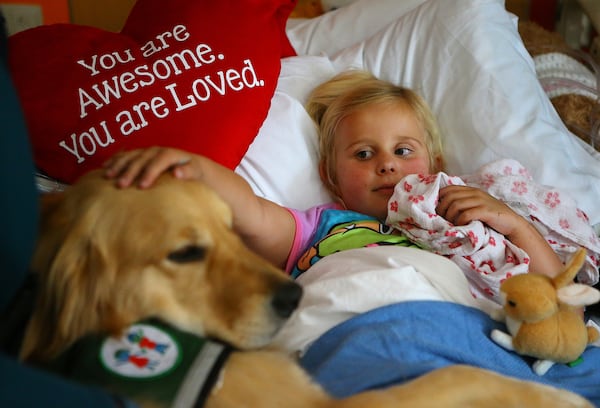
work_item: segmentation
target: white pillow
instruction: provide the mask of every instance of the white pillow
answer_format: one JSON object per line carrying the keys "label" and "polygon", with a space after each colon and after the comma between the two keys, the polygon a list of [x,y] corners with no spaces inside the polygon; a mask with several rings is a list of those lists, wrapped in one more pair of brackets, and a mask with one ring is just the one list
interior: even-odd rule
{"label": "white pillow", "polygon": [[[335,18],[304,22],[305,41],[293,27],[290,37],[294,46],[315,53],[328,52],[336,73],[354,67],[365,68],[382,78],[413,88],[429,102],[440,123],[443,132],[448,172],[459,175],[470,173],[482,165],[501,158],[513,158],[522,163],[539,183],[557,187],[574,197],[589,217],[592,225],[600,222],[600,155],[585,147],[583,142],[569,133],[556,113],[536,78],[532,60],[526,51],[518,35],[515,18],[506,12],[502,0],[465,0],[443,1],[430,0],[395,18],[394,22],[363,42],[358,38],[368,26],[382,27],[373,21],[372,16],[389,16],[394,14],[392,4],[403,4],[388,0],[363,0],[335,12]],[[334,74],[331,69],[324,69],[324,59],[303,60],[310,57],[297,57],[294,64],[284,61],[280,85],[273,101],[272,111],[255,141],[255,145],[264,147],[250,150],[239,168],[246,169],[248,161],[256,164],[262,180],[247,174],[254,182],[254,187],[268,197],[292,207],[301,208],[322,202],[329,197],[314,185],[318,180],[315,134],[300,107],[304,104],[306,95],[314,85]],[[354,45],[332,54],[333,45],[342,38]],[[279,106],[281,98],[287,99],[290,109]],[[363,11],[361,15],[349,13],[353,6]],[[272,153],[262,153],[268,146]]]}
{"label": "white pillow", "polygon": [[330,202],[331,198],[320,180],[318,169],[318,144],[316,128],[304,107],[309,91],[334,75],[333,66],[327,57],[299,56],[283,59],[278,83],[268,115],[257,136],[249,148],[245,156],[235,171],[248,181],[257,195],[267,198],[287,207],[303,210],[321,203]]}
{"label": "white pillow", "polygon": [[322,53],[330,55],[372,36],[385,26],[427,0],[359,0],[338,9],[326,13],[316,18],[308,19],[289,19],[287,25],[287,35],[298,55],[318,55]]}
{"label": "white pillow", "polygon": [[331,57],[338,70],[346,69],[350,65],[357,65],[370,71],[380,77],[415,89],[428,101],[440,123],[444,137],[444,150],[449,172],[456,174],[470,173],[480,166],[502,158],[512,158],[522,163],[539,183],[554,186],[570,194],[596,225],[600,220],[600,154],[585,148],[583,142],[569,133],[552,106],[537,79],[533,62],[520,40],[515,21],[505,10],[502,0],[456,0],[451,2],[441,1],[428,1],[408,13],[374,36]]}

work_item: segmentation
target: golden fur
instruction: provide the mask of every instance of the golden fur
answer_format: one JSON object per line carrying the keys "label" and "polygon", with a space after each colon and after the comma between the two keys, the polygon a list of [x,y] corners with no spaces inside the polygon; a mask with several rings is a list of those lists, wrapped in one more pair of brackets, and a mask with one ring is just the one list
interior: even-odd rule
{"label": "golden fur", "polygon": [[130,324],[148,317],[158,317],[182,329],[198,334],[218,337],[243,350],[232,353],[223,370],[221,380],[208,399],[208,407],[373,407],[493,407],[542,406],[591,407],[586,401],[570,393],[541,385],[512,379],[475,367],[455,366],[435,371],[405,385],[364,393],[342,400],[333,400],[314,384],[290,357],[276,351],[263,349],[297,304],[300,292],[287,276],[248,250],[231,229],[232,216],[228,207],[202,183],[177,180],[166,174],[149,190],[119,189],[95,171],[84,177],[65,193],[45,198],[40,239],[33,263],[34,271],[39,275],[40,289],[37,304],[27,329],[20,357],[31,362],[44,361],[60,353],[81,336],[95,332],[118,333]]}

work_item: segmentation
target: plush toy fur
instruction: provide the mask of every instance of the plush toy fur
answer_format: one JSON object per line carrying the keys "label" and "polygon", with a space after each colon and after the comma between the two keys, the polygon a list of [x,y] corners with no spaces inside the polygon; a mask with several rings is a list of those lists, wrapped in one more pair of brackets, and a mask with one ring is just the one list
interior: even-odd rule
{"label": "plush toy fur", "polygon": [[[586,142],[591,144],[591,135],[593,131],[597,131],[597,129],[593,129],[594,125],[600,118],[600,103],[592,98],[583,95],[572,93],[551,98],[551,101],[561,118],[569,130]],[[521,37],[528,52],[534,57],[543,54],[556,52],[565,54],[580,60],[576,56],[576,51],[570,47],[559,33],[549,31],[532,21],[520,21],[518,29]],[[600,140],[597,139],[595,149],[600,150]]]}
{"label": "plush toy fur", "polygon": [[502,284],[500,289],[504,300],[503,313],[495,318],[504,317],[510,335],[499,330],[493,330],[491,336],[494,341],[506,348],[539,359],[534,364],[533,369],[539,375],[543,375],[555,363],[569,363],[579,358],[589,343],[593,342],[599,338],[598,331],[585,325],[580,312],[580,307],[600,301],[600,291],[587,285],[573,283],[574,278],[585,261],[586,253],[585,249],[580,249],[575,254],[562,273],[553,279],[539,274],[522,274],[511,277]]}

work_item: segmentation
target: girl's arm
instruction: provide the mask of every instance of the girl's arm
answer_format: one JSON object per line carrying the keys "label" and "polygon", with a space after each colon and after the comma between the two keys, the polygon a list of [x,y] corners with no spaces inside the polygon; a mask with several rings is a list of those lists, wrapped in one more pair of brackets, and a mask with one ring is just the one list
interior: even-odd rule
{"label": "girl's arm", "polygon": [[446,187],[440,190],[440,196],[437,211],[442,217],[456,225],[465,225],[474,220],[479,220],[503,235],[515,245],[524,250],[530,257],[529,272],[543,274],[552,277],[557,275],[565,268],[560,259],[543,237],[532,224],[516,213],[508,206],[482,190],[472,187],[455,185]]}
{"label": "girl's arm", "polygon": [[124,188],[135,185],[139,188],[149,188],[162,173],[171,171],[176,178],[201,181],[214,189],[231,208],[233,213],[233,228],[241,237],[248,247],[279,267],[284,267],[292,244],[295,232],[295,222],[288,210],[268,200],[256,196],[250,186],[243,178],[227,168],[205,157],[177,149],[157,147],[118,153],[105,163],[105,175],[115,180],[119,187]]}

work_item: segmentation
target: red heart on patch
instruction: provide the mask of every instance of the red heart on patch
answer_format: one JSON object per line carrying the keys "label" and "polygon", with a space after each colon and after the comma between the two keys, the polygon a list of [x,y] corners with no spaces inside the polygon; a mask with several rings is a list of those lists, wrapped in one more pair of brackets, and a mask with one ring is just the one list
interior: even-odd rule
{"label": "red heart on patch", "polygon": [[261,0],[170,0],[138,0],[120,34],[89,27],[65,24],[42,26],[9,37],[9,63],[28,126],[37,167],[51,177],[70,183],[89,170],[97,168],[117,151],[157,145],[174,147],[205,155],[232,169],[238,165],[266,117],[279,75],[280,58],[295,54],[285,35],[285,22],[296,0],[265,1]]}

